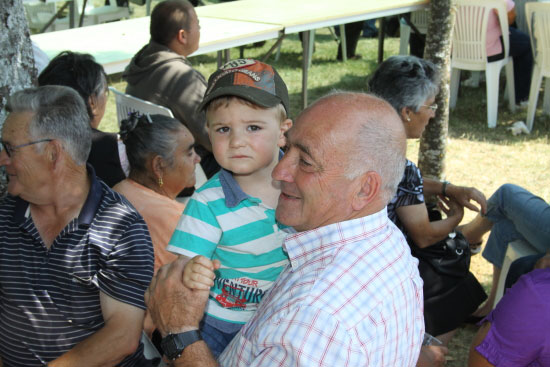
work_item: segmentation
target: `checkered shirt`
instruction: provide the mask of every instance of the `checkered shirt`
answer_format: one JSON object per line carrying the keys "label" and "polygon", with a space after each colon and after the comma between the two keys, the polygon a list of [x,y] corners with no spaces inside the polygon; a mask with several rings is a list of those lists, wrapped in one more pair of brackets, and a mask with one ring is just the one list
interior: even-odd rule
{"label": "checkered shirt", "polygon": [[388,218],[386,208],[372,215],[290,235],[283,245],[289,256],[290,262],[261,303],[256,313],[237,335],[219,358],[220,365],[228,367],[281,366],[312,366],[343,367],[374,366],[378,367],[415,366],[418,357],[424,332],[422,281],[417,270],[417,260],[413,258],[402,234]]}

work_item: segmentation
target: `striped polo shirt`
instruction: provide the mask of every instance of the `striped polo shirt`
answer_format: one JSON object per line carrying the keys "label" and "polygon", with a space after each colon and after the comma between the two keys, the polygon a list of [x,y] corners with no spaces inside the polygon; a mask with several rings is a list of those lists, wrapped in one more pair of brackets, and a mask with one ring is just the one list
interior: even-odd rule
{"label": "striped polo shirt", "polygon": [[263,204],[260,199],[251,197],[244,193],[230,173],[223,169],[194,193],[186,207],[167,248],[170,251],[190,257],[200,255],[220,261],[222,266],[216,273],[215,283],[210,292],[210,296],[206,311],[207,315],[223,321],[240,324],[244,324],[252,316],[265,293],[288,263],[288,258],[282,247],[282,243],[290,228],[278,223],[275,218],[275,210]]}
{"label": "striped polo shirt", "polygon": [[[62,230],[48,250],[41,238],[31,216],[29,203],[18,197],[8,196],[0,204],[0,355],[4,366],[41,366],[66,352],[104,326],[100,302],[100,291],[121,302],[145,309],[144,293],[153,275],[153,250],[146,224],[141,217],[125,199],[96,178],[92,168],[88,166],[91,183],[90,191],[78,217],[74,219]],[[143,355],[143,345],[137,351],[122,362],[120,366],[132,366]]]}

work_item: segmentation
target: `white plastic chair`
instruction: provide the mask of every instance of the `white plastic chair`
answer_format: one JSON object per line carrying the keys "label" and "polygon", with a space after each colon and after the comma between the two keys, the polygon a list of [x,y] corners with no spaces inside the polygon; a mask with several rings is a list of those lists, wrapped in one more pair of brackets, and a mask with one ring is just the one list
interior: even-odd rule
{"label": "white plastic chair", "polygon": [[145,332],[142,332],[141,342],[143,343],[144,347],[144,355],[148,360],[152,360],[156,358],[158,358],[160,361],[157,367],[163,367],[167,366],[165,362],[162,359],[162,357],[157,349],[149,338],[146,334]]}
{"label": "white plastic chair", "polygon": [[[29,28],[36,30],[42,30],[45,25],[56,15],[57,11],[56,3],[51,2],[41,3],[31,3],[23,2],[24,7]],[[62,23],[64,23],[68,29],[69,22],[67,18],[59,18],[54,21],[45,31],[51,31],[55,30],[56,26],[61,26]]]}
{"label": "white plastic chair", "polygon": [[[428,25],[429,14],[429,10],[419,10],[411,13],[410,18],[411,23],[416,27],[421,34],[426,34]],[[399,55],[407,55],[409,54],[408,50],[411,28],[404,20],[400,20],[400,42]]]}
{"label": "white plastic chair", "polygon": [[535,113],[542,79],[546,78],[544,90],[545,90],[543,108],[544,113],[550,114],[550,2],[544,2],[538,3],[534,2],[525,3],[525,9],[527,21],[535,63],[533,69],[532,78],[529,97],[529,101],[526,120],[529,131],[531,131],[533,126]]}
{"label": "white plastic chair", "polygon": [[[70,28],[70,21],[68,16],[57,18],[45,29],[44,28],[56,15],[59,10],[58,3],[60,2],[46,0],[45,2],[29,0],[23,2],[24,7],[29,27],[33,30],[46,32],[62,30]],[[93,19],[87,16],[83,20],[83,26],[91,25],[95,24]],[[78,9],[75,12],[75,18],[77,18]],[[78,25],[78,19],[76,19],[74,24]]]}
{"label": "white plastic chair", "polygon": [[[110,86],[109,90],[115,95],[115,99],[117,112],[117,119],[119,128],[122,120],[128,117],[131,112],[137,112],[151,114],[158,114],[170,117],[174,117],[170,109],[138,98],[121,92]],[[196,182],[195,187],[198,188],[204,184],[208,179],[199,163],[195,167],[195,172]]]}
{"label": "white plastic chair", "polygon": [[503,263],[500,276],[499,281],[497,288],[495,300],[493,307],[494,309],[498,303],[503,296],[504,292],[505,284],[506,277],[509,270],[512,262],[519,258],[531,255],[538,254],[539,252],[527,242],[522,240],[517,240],[508,244],[508,246]]}
{"label": "white plastic chair", "polygon": [[[95,7],[92,0],[88,0],[86,4],[85,13],[85,17],[91,18],[94,24],[99,24],[112,21],[129,18],[130,15],[128,7],[121,7],[117,6],[116,0],[111,0],[109,5]],[[79,18],[82,11],[83,0],[73,0],[77,8],[78,17]],[[78,19],[74,23],[78,25]]]}
{"label": "white plastic chair", "polygon": [[[457,99],[460,77],[460,70],[471,70],[476,71],[485,70],[486,76],[487,106],[487,120],[489,129],[496,127],[498,107],[499,77],[501,68],[506,65],[506,71],[509,109],[515,112],[515,100],[513,66],[512,58],[508,57],[509,49],[509,34],[506,8],[504,0],[486,0],[482,2],[478,0],[457,0],[457,10],[456,23],[453,31],[451,67],[451,84],[450,107],[455,108]],[[504,59],[497,61],[487,62],[486,39],[488,18],[493,9],[497,9],[504,46]]]}

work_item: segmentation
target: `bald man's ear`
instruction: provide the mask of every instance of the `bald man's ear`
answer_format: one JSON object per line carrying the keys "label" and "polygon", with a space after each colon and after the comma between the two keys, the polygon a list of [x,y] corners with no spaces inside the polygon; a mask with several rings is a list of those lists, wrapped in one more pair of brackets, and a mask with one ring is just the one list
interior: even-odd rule
{"label": "bald man's ear", "polygon": [[356,194],[353,199],[352,204],[352,208],[356,211],[360,211],[373,202],[379,197],[381,189],[382,181],[380,176],[377,172],[373,171],[368,171],[356,179],[359,180],[359,187]]}

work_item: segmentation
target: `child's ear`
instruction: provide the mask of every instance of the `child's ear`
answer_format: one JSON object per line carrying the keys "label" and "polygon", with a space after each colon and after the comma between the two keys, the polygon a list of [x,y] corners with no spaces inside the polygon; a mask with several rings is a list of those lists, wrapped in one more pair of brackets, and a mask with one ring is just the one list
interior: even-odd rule
{"label": "child's ear", "polygon": [[291,128],[293,124],[292,120],[288,119],[287,119],[280,123],[280,134],[278,142],[278,146],[281,148],[285,146],[286,142],[285,133]]}

